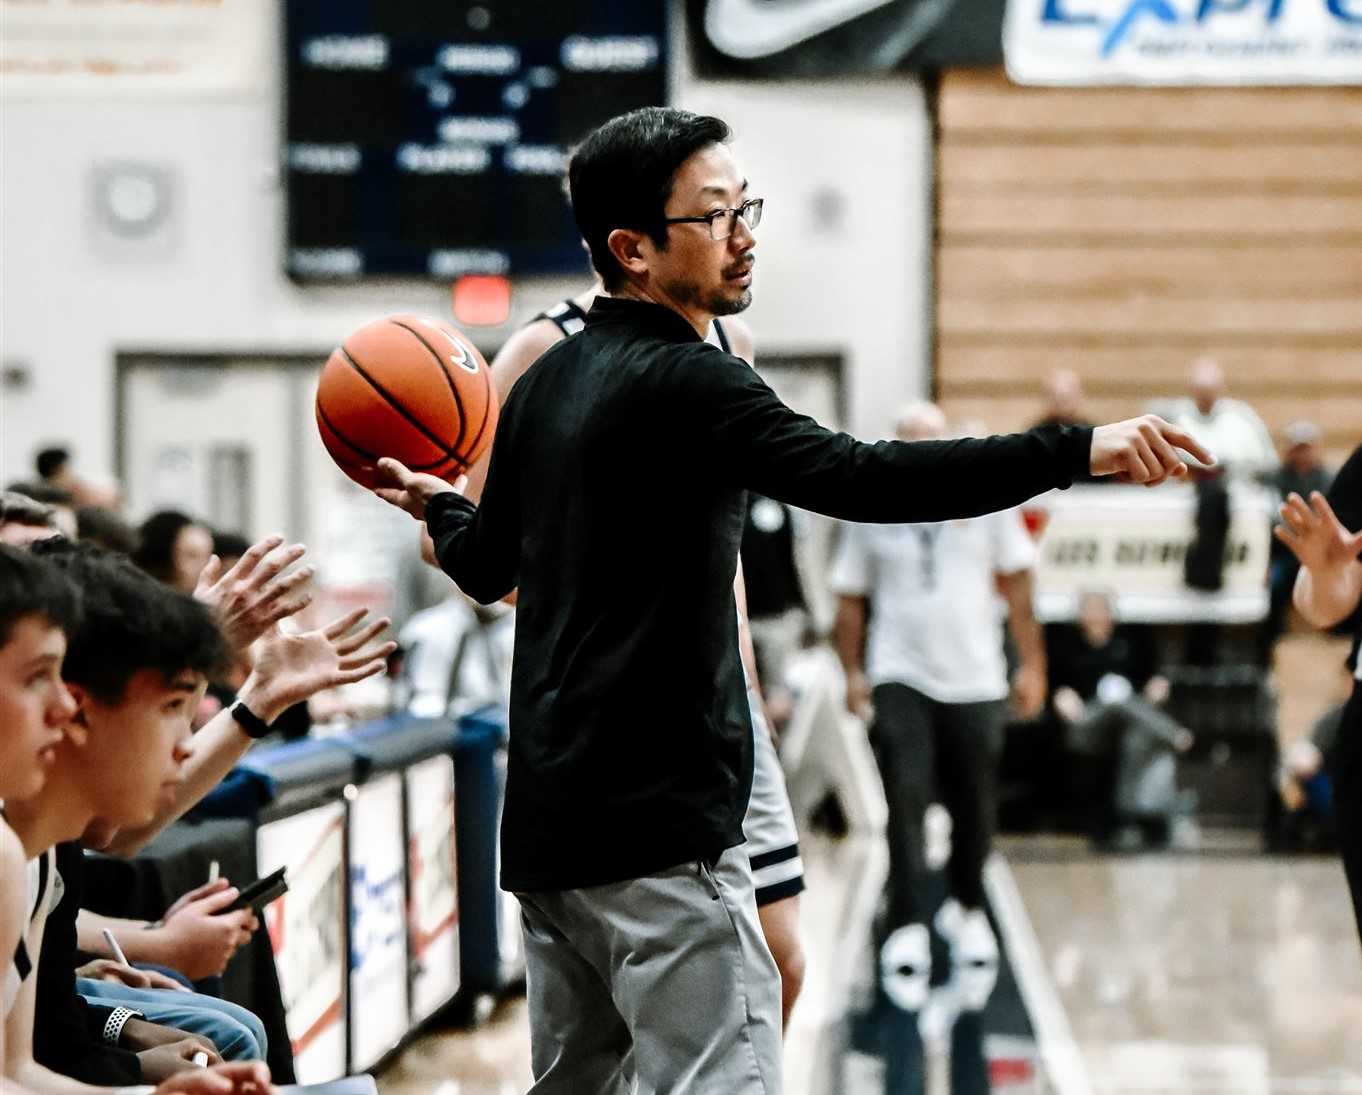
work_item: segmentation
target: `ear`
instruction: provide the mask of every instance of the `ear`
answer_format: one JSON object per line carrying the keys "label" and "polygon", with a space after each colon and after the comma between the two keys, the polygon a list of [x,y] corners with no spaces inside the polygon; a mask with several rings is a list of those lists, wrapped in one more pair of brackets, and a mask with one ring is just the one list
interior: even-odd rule
{"label": "ear", "polygon": [[69,682],[64,682],[68,691],[77,704],[77,710],[63,728],[64,739],[77,748],[84,748],[88,740],[89,724],[88,717],[92,696],[83,686]]}
{"label": "ear", "polygon": [[613,229],[607,239],[607,246],[618,263],[626,272],[639,277],[645,277],[649,270],[649,260],[652,244],[646,233],[628,229]]}

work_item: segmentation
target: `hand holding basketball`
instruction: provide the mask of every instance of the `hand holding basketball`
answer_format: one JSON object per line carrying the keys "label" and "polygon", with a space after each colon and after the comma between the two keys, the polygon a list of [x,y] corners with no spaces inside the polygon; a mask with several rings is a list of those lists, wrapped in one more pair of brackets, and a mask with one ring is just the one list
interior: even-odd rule
{"label": "hand holding basketball", "polygon": [[382,457],[395,457],[408,467],[449,481],[470,468],[491,443],[500,407],[489,369],[470,339],[450,323],[405,313],[373,322],[350,334],[329,358],[319,379],[315,407],[318,429],[326,449],[343,473],[369,489],[378,485],[377,462]]}
{"label": "hand holding basketball", "polygon": [[1192,436],[1155,415],[1144,416],[1094,428],[1089,469],[1093,475],[1113,475],[1148,486],[1155,486],[1169,479],[1187,476],[1189,466],[1177,451],[1180,447],[1207,467],[1215,465],[1215,458]]}
{"label": "hand holding basketball", "polygon": [[467,475],[461,475],[451,484],[433,475],[412,472],[396,459],[384,458],[377,463],[377,482],[390,485],[374,487],[375,493],[382,499],[407,512],[419,520],[424,520],[427,503],[437,494],[447,492],[462,493],[467,484]]}

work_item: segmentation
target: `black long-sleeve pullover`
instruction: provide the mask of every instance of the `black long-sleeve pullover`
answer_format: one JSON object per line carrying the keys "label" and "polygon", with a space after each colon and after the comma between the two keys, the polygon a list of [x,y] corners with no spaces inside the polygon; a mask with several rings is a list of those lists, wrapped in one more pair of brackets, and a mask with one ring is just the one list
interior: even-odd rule
{"label": "black long-sleeve pullover", "polygon": [[519,587],[501,884],[518,891],[571,889],[639,877],[740,844],[751,779],[752,737],[739,658],[733,589],[747,490],[848,521],[925,522],[972,516],[1012,506],[1050,488],[1067,486],[1088,467],[1092,430],[1050,426],[1011,436],[938,442],[860,442],[788,409],[748,364],[704,342],[680,314],[651,303],[602,297],[592,306],[584,331],[553,346],[515,386],[503,408],[481,506],[450,492],[433,498],[426,516],[440,563],[466,593],[487,604]]}

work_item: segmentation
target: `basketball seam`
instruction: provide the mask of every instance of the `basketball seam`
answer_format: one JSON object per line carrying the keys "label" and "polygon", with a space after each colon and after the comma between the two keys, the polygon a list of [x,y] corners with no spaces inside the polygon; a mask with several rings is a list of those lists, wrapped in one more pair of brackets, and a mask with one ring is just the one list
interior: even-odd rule
{"label": "basketball seam", "polygon": [[[452,456],[459,449],[467,431],[467,422],[465,408],[456,383],[450,375],[443,359],[440,354],[424,337],[419,331],[402,321],[393,318],[392,323],[408,331],[424,346],[436,361],[454,399],[459,420],[459,432],[450,451]],[[464,464],[462,458],[456,456],[460,464]]]}
{"label": "basketball seam", "polygon": [[[381,457],[358,446],[336,427],[330,416],[326,413],[319,398],[316,404],[316,412],[321,419],[338,440],[360,456],[376,464]],[[413,464],[409,465],[409,470],[427,472],[451,461],[458,462],[456,457],[447,454],[444,458],[429,463]]]}
{"label": "basketball seam", "polygon": [[398,401],[361,366],[343,344],[339,349],[343,357],[354,369],[389,405],[393,409],[438,449],[446,454],[447,458],[457,459],[457,454],[443,442],[402,404]]}

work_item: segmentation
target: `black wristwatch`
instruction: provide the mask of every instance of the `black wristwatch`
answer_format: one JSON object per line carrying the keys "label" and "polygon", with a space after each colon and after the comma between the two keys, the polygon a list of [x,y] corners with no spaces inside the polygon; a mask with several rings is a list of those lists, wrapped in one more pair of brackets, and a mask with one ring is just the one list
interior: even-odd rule
{"label": "black wristwatch", "polygon": [[271,727],[252,711],[242,701],[237,700],[229,710],[230,715],[235,719],[246,734],[253,739],[263,738],[271,732]]}

